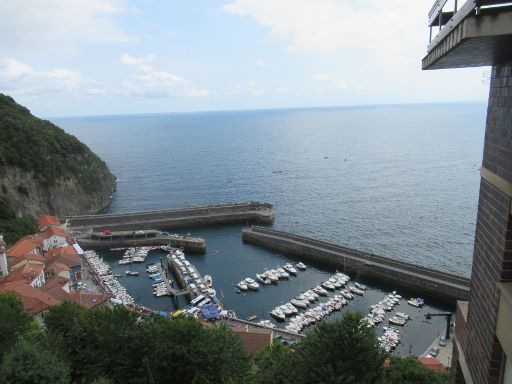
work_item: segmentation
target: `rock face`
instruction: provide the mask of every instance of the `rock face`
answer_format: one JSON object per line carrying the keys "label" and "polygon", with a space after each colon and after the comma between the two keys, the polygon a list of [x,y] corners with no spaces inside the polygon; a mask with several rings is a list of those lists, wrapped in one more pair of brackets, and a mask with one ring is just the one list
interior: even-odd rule
{"label": "rock face", "polygon": [[51,123],[31,115],[27,109],[19,105],[10,97],[0,94],[0,199],[5,200],[18,216],[27,215],[34,217],[46,213],[59,216],[96,213],[109,205],[111,196],[115,189],[115,179],[104,162],[79,140]]}

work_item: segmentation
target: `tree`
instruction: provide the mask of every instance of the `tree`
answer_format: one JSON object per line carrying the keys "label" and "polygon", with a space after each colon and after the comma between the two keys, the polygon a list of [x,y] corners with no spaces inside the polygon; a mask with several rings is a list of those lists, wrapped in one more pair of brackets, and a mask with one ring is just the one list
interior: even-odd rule
{"label": "tree", "polygon": [[279,341],[275,341],[270,345],[269,345],[258,354],[255,359],[256,368],[253,377],[252,383],[257,384],[265,384],[269,383],[278,384],[285,384],[290,382],[289,377],[289,371],[296,368],[290,365],[292,351],[285,345]]}
{"label": "tree", "polygon": [[385,355],[378,345],[374,330],[361,323],[362,313],[349,313],[342,318],[334,322],[320,323],[311,333],[298,344],[295,353],[291,354],[291,362],[295,369],[292,374],[294,383],[321,383],[366,384],[379,382]]}
{"label": "tree", "polygon": [[46,347],[40,334],[35,337],[27,338],[22,339],[16,343],[15,347],[6,355],[0,368],[0,375],[3,383],[10,384],[62,384],[71,383],[70,373],[68,364]]}
{"label": "tree", "polygon": [[20,300],[15,295],[8,293],[0,293],[0,312],[1,316],[0,325],[0,361],[1,363],[4,354],[8,352],[22,336],[26,334],[31,330],[35,329],[35,323],[32,317],[27,313],[26,313]]}
{"label": "tree", "polygon": [[450,380],[448,372],[435,372],[425,367],[413,357],[402,358],[391,357],[389,367],[385,368],[383,372],[383,384],[387,384],[402,383],[406,384],[410,383],[419,384],[448,384]]}
{"label": "tree", "polygon": [[251,363],[249,356],[243,349],[237,336],[225,327],[215,328],[207,328],[197,321],[190,319],[178,319],[170,321],[162,318],[154,318],[148,321],[151,348],[148,354],[148,363],[156,382],[177,383],[219,383],[242,382],[249,371]]}

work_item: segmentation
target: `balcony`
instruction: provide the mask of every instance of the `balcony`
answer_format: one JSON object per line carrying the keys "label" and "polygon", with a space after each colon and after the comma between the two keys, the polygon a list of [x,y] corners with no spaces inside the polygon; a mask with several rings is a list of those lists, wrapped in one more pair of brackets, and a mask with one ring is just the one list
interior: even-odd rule
{"label": "balcony", "polygon": [[[427,54],[422,61],[422,69],[438,69],[467,67],[488,66],[512,59],[512,1],[494,0],[468,0],[459,9],[457,0],[454,0],[452,6],[448,7],[448,0],[436,0],[428,15],[429,19],[430,35]],[[437,29],[437,35],[433,36],[433,32]]]}

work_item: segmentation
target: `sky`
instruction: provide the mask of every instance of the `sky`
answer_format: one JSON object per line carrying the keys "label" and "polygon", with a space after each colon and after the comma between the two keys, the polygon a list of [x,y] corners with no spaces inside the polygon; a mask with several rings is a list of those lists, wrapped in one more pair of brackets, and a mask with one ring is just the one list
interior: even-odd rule
{"label": "sky", "polygon": [[421,71],[421,59],[425,56],[428,39],[427,14],[434,0],[184,0],[0,0],[0,92],[7,94],[39,116],[64,116],[305,107],[487,100],[489,68],[480,68]]}

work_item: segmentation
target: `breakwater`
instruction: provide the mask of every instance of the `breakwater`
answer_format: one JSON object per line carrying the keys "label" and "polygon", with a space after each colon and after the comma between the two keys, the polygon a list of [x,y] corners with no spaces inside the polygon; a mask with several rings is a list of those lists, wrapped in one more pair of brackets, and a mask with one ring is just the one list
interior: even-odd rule
{"label": "breakwater", "polygon": [[434,296],[440,299],[451,302],[460,299],[466,299],[469,295],[469,279],[464,277],[373,254],[326,242],[302,236],[261,227],[247,227],[242,230],[243,241],[275,251],[327,264],[337,269],[390,282],[399,286],[411,289]]}
{"label": "breakwater", "polygon": [[114,231],[92,232],[78,238],[77,240],[80,245],[84,247],[103,248],[118,248],[133,247],[170,245],[177,248],[181,248],[190,253],[206,253],[206,245],[204,239],[197,237],[187,236],[171,235],[167,233],[154,230],[138,230],[136,231]]}
{"label": "breakwater", "polygon": [[166,229],[234,223],[249,223],[271,224],[274,220],[274,210],[272,205],[267,203],[250,202],[244,203],[203,206],[147,211],[113,214],[102,214],[78,216],[70,216],[65,218],[67,226],[75,230],[91,229],[96,230],[128,230],[151,229]]}

